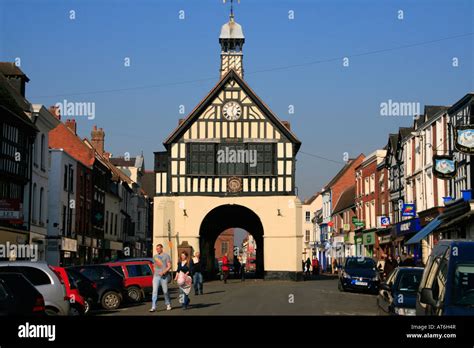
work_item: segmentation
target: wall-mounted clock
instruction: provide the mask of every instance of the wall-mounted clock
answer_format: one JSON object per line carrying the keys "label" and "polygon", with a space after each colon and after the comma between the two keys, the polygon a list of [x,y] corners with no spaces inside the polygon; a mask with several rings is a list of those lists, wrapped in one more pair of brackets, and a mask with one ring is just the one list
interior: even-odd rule
{"label": "wall-mounted clock", "polygon": [[229,101],[223,106],[222,113],[223,111],[223,116],[228,120],[233,121],[239,119],[242,113],[242,108],[240,104],[236,101]]}

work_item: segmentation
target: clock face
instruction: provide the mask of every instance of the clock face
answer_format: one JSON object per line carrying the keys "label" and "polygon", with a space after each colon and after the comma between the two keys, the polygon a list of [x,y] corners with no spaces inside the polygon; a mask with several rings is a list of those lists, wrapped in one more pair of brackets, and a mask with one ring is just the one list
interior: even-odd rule
{"label": "clock face", "polygon": [[223,107],[223,116],[228,120],[236,120],[240,118],[242,111],[242,109],[239,103],[235,101],[228,101]]}

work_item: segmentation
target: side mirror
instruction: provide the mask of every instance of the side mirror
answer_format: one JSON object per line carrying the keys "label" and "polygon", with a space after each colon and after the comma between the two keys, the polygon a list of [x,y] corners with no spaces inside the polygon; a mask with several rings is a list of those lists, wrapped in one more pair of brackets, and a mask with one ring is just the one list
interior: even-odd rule
{"label": "side mirror", "polygon": [[380,284],[380,288],[387,291],[391,291],[391,286],[388,284],[384,282]]}
{"label": "side mirror", "polygon": [[423,288],[421,291],[420,298],[420,302],[426,304],[436,307],[436,302],[433,298],[432,289],[428,288]]}

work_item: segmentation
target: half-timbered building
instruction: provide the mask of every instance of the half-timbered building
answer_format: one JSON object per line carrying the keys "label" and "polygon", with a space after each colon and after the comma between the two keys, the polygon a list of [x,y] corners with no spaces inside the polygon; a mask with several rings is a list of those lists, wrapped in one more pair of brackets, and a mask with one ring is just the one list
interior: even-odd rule
{"label": "half-timbered building", "polygon": [[240,227],[252,234],[257,243],[257,273],[268,278],[297,277],[301,267],[301,204],[295,194],[295,157],[301,144],[291,130],[288,122],[281,121],[248,85],[244,79],[243,58],[242,48],[245,41],[242,29],[231,14],[229,22],[223,25],[219,41],[221,48],[220,79],[214,87],[169,136],[164,142],[165,151],[155,153],[156,191],[154,201],[154,246],[161,242],[170,253],[175,264],[178,244],[186,241],[206,259],[207,270],[212,273],[214,265],[214,243],[219,234],[228,228]]}

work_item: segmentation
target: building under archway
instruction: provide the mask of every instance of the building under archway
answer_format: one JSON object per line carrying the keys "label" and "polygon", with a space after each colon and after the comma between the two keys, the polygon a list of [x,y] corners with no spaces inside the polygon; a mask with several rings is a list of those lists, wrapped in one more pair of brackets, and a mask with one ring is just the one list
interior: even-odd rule
{"label": "building under archway", "polygon": [[221,233],[229,228],[238,227],[247,231],[254,237],[257,245],[256,272],[256,277],[264,277],[264,233],[263,226],[257,214],[251,210],[243,206],[234,204],[226,204],[215,208],[206,215],[201,224],[199,232],[199,237],[201,257],[206,261],[206,271],[211,275],[216,273],[215,264],[214,245],[216,240]]}

